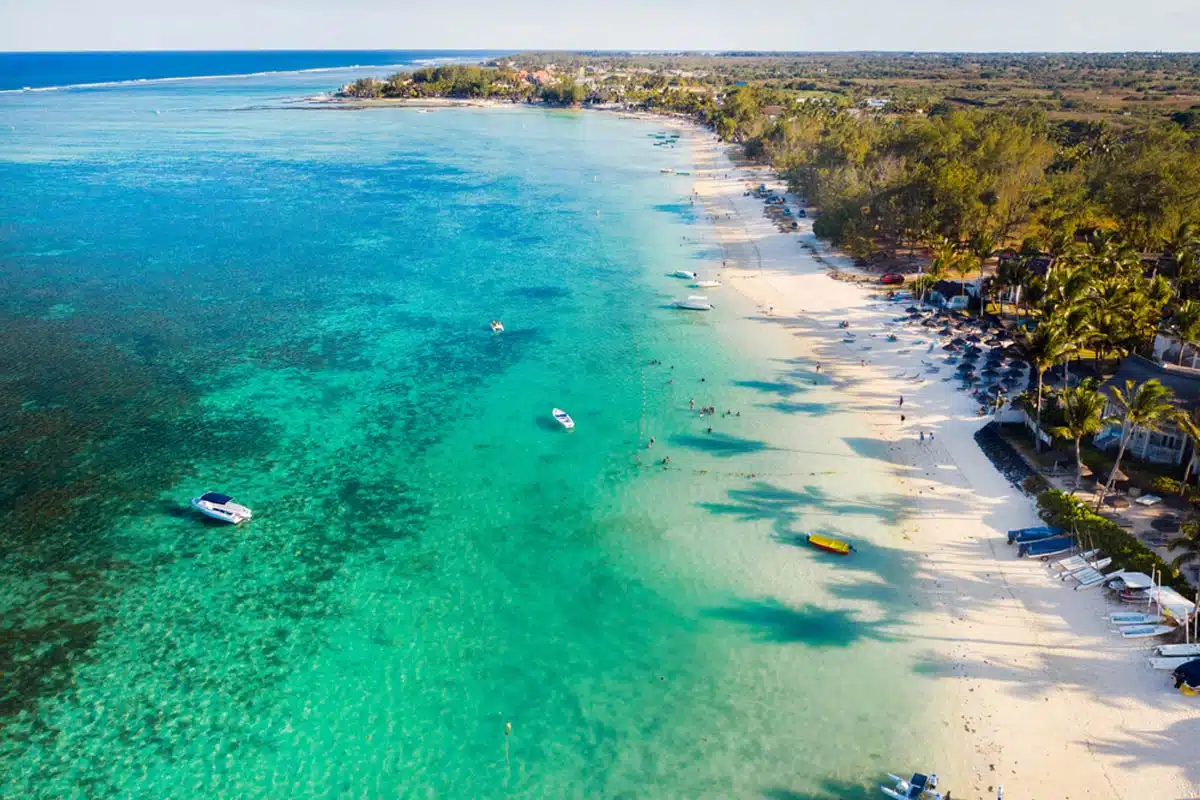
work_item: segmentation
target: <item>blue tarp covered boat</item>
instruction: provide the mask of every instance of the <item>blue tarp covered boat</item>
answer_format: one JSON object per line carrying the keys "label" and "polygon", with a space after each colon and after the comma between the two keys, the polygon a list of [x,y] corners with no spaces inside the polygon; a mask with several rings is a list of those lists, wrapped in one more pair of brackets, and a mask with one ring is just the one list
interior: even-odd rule
{"label": "blue tarp covered boat", "polygon": [[1024,542],[1019,545],[1018,557],[1045,557],[1066,552],[1073,546],[1073,538],[1068,536],[1048,538],[1030,542]]}
{"label": "blue tarp covered boat", "polygon": [[1034,541],[1064,534],[1064,530],[1056,527],[1046,526],[1039,526],[1013,530],[1008,531],[1007,535],[1009,544],[1024,542]]}

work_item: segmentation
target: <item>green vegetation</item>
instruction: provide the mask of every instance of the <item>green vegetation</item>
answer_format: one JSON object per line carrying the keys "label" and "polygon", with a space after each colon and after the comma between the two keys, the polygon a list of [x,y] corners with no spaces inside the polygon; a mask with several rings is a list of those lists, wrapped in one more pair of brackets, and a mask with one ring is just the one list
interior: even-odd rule
{"label": "green vegetation", "polygon": [[1097,514],[1077,499],[1057,490],[1049,490],[1037,496],[1041,516],[1047,523],[1074,532],[1083,549],[1099,548],[1106,556],[1113,558],[1112,567],[1149,574],[1159,571],[1163,583],[1190,597],[1194,591],[1177,567],[1166,562],[1115,523]]}

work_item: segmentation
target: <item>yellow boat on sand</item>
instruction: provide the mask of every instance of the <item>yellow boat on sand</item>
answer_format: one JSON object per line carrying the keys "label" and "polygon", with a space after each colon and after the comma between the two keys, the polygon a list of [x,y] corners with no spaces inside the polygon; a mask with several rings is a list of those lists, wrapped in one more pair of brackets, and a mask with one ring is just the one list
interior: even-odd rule
{"label": "yellow boat on sand", "polygon": [[808,543],[817,548],[840,555],[847,555],[856,550],[849,542],[838,539],[818,534],[808,534],[807,539]]}

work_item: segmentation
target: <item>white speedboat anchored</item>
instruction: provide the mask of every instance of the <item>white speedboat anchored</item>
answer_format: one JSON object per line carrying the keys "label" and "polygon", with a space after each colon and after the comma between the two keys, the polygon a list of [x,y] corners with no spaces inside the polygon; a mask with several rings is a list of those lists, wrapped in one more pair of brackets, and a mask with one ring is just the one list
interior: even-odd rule
{"label": "white speedboat anchored", "polygon": [[672,275],[675,277],[684,278],[694,280],[698,279],[698,273],[692,271],[682,270],[676,270]]}
{"label": "white speedboat anchored", "polygon": [[722,285],[720,281],[714,280],[699,280],[694,285],[698,288],[703,288],[707,289],[714,288],[718,288]]}
{"label": "white speedboat anchored", "polygon": [[714,307],[705,296],[692,295],[685,300],[676,300],[674,304],[678,308],[688,310],[708,311],[713,309]]}
{"label": "white speedboat anchored", "polygon": [[569,414],[563,410],[555,407],[552,411],[552,415],[556,421],[566,429],[570,430],[575,427],[575,423]]}
{"label": "white speedboat anchored", "polygon": [[497,320],[493,320],[490,322],[491,330],[495,333],[504,333],[504,327],[501,321]]}
{"label": "white speedboat anchored", "polygon": [[895,783],[892,787],[880,786],[882,793],[896,800],[942,800],[942,794],[935,791],[938,781],[936,774],[925,775],[920,773],[915,773],[907,780],[889,773],[888,777]]}
{"label": "white speedboat anchored", "polygon": [[191,506],[201,513],[211,518],[235,524],[239,524],[252,518],[252,513],[251,509],[234,502],[230,496],[209,492],[190,500]]}

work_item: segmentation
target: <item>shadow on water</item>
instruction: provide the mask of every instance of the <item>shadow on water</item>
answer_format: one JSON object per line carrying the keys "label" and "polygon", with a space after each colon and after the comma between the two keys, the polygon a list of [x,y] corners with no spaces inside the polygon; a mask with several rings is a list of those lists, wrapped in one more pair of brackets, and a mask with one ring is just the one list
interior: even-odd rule
{"label": "shadow on water", "polygon": [[881,624],[860,620],[856,612],[844,609],[828,609],[809,603],[795,609],[772,599],[758,601],[744,601],[738,605],[709,610],[708,615],[717,619],[741,624],[751,630],[759,642],[783,644],[800,644],[812,647],[847,647],[861,640],[893,641],[892,637],[881,630]]}
{"label": "shadow on water", "polygon": [[855,515],[873,517],[889,523],[895,522],[903,512],[906,498],[890,495],[877,497],[872,502],[834,499],[818,487],[808,486],[799,491],[776,486],[759,480],[747,489],[729,490],[730,503],[705,503],[701,506],[712,513],[733,516],[745,521],[766,520],[772,521],[776,533],[784,535],[793,534],[792,527],[798,515],[806,510],[817,509],[828,515]]}
{"label": "shadow on water", "polygon": [[852,783],[835,779],[828,779],[821,782],[820,787],[813,791],[800,791],[779,787],[768,789],[763,792],[763,797],[767,800],[869,800],[876,797],[874,786],[858,783]]}
{"label": "shadow on water", "polygon": [[680,203],[662,203],[652,206],[653,210],[661,213],[665,213],[677,216],[681,221],[690,222],[696,218],[695,207],[689,203]]}
{"label": "shadow on water", "polygon": [[506,296],[545,301],[564,299],[571,296],[571,290],[565,287],[549,285],[538,286],[516,287],[506,292]]}
{"label": "shadow on water", "polygon": [[700,435],[684,434],[673,436],[669,439],[670,444],[688,448],[709,454],[721,458],[726,458],[763,452],[773,449],[763,441],[741,438],[719,433]]}
{"label": "shadow on water", "polygon": [[548,414],[544,415],[538,415],[534,418],[534,422],[537,427],[549,432],[558,433],[569,433],[561,425]]}
{"label": "shadow on water", "polygon": [[766,393],[776,394],[786,398],[808,391],[809,387],[790,382],[778,381],[734,380],[733,385]]}
{"label": "shadow on water", "polygon": [[779,401],[762,406],[789,414],[823,415],[836,410],[840,404],[819,402],[799,402]]}

